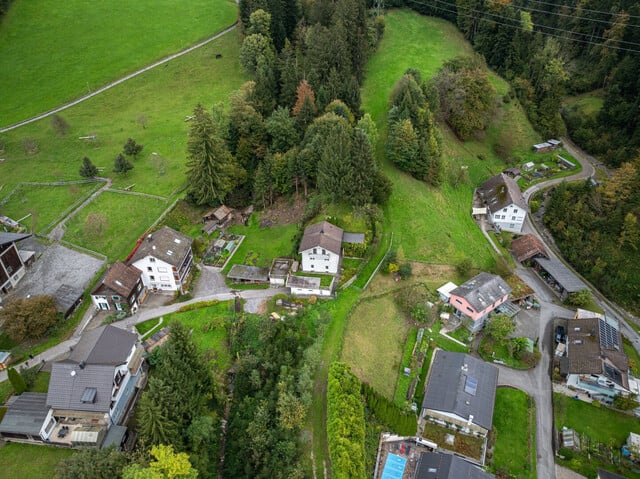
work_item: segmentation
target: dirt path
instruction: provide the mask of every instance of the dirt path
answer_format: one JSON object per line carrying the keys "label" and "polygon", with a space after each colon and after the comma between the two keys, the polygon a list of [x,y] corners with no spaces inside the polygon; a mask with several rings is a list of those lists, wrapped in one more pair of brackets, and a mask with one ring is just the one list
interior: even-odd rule
{"label": "dirt path", "polygon": [[4,133],[28,124],[32,123],[60,112],[85,101],[106,91],[126,81],[150,70],[191,52],[219,38],[237,28],[237,22],[215,35],[181,51],[166,57],[154,63],[125,76],[106,85],[86,95],[66,103],[61,106],[20,122],[0,128],[0,133]]}

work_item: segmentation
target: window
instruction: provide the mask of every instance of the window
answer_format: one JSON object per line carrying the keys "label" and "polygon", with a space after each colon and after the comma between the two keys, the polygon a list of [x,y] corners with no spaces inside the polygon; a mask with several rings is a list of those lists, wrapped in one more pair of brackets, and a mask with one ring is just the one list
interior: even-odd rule
{"label": "window", "polygon": [[149,262],[154,263],[156,262],[156,259],[154,257],[150,257],[149,260]]}
{"label": "window", "polygon": [[155,281],[155,276],[151,275],[149,277],[151,281]]}
{"label": "window", "polygon": [[473,313],[473,311],[470,307],[466,307],[466,310],[472,313]]}
{"label": "window", "polygon": [[11,274],[13,271],[13,267],[9,265],[6,265],[6,269],[8,274]]}
{"label": "window", "polygon": [[311,264],[310,267],[310,269],[315,269],[315,265],[313,264]]}
{"label": "window", "polygon": [[317,254],[317,248],[315,248],[314,247],[313,252],[314,255]]}
{"label": "window", "polygon": [[138,282],[137,289],[138,293],[142,288],[142,283],[140,282]]}
{"label": "window", "polygon": [[118,301],[120,300],[120,296],[116,295],[113,295],[112,298],[114,301]]}
{"label": "window", "polygon": [[463,304],[462,303],[459,299],[455,299],[455,302],[459,304]]}
{"label": "window", "polygon": [[157,269],[159,273],[165,273],[167,272],[167,268],[165,267],[161,267],[160,265]]}
{"label": "window", "polygon": [[328,270],[329,268],[328,264],[327,266],[326,264],[325,269]]}
{"label": "window", "polygon": [[325,249],[322,249],[322,254],[325,255],[327,254]]}
{"label": "window", "polygon": [[148,272],[152,272],[153,270],[153,268],[149,266],[148,265],[147,270]]}

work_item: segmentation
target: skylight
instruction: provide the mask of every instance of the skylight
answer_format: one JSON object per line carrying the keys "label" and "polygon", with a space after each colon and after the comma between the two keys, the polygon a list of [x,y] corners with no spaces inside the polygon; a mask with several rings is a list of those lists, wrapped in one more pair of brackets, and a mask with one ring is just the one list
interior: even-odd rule
{"label": "skylight", "polygon": [[81,400],[82,403],[95,403],[95,401],[97,393],[97,389],[94,387],[86,387],[83,393]]}
{"label": "skylight", "polygon": [[475,397],[477,390],[478,381],[475,377],[467,376],[464,388],[464,391],[469,394]]}

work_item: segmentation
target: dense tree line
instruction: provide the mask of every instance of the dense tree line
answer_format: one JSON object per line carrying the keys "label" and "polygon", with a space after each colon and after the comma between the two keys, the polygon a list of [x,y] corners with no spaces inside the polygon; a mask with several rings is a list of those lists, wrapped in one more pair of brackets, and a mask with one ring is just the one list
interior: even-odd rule
{"label": "dense tree line", "polygon": [[564,93],[578,94],[602,88],[604,93],[604,107],[595,117],[583,119],[569,113],[569,129],[586,148],[597,154],[614,166],[633,158],[640,143],[640,124],[638,120],[637,107],[640,97],[640,63],[639,59],[640,41],[640,2],[629,0],[565,0],[557,2],[541,2],[530,0],[496,1],[470,0],[449,0],[434,2],[406,0],[409,6],[423,13],[439,16],[456,23],[465,36],[486,59],[487,63],[508,79],[536,128],[544,135],[556,135],[564,130],[558,113]]}
{"label": "dense tree line", "polygon": [[278,196],[302,193],[307,195],[312,188],[331,201],[348,203],[356,206],[387,201],[391,183],[383,176],[374,158],[372,148],[377,138],[374,124],[370,117],[361,115],[359,93],[366,61],[383,32],[383,20],[368,13],[364,0],[338,0],[334,2],[314,2],[243,0],[240,4],[240,15],[244,37],[240,53],[240,63],[253,79],[231,96],[228,111],[216,107],[212,114],[200,106],[195,109],[189,135],[188,153],[189,201],[198,204],[217,204],[223,202],[240,205],[254,201],[262,207],[269,206]]}
{"label": "dense tree line", "polygon": [[365,478],[365,453],[364,449],[365,433],[364,407],[360,393],[361,385],[357,377],[352,374],[348,365],[335,361],[331,366],[329,371],[327,391],[327,436],[333,476],[339,479],[356,478]]}
{"label": "dense tree line", "polygon": [[616,171],[612,178],[599,187],[594,187],[588,182],[573,185],[563,184],[556,188],[550,196],[545,215],[545,220],[564,256],[587,278],[606,294],[621,304],[637,309],[640,308],[640,226],[637,221],[640,216],[640,158],[624,164]]}
{"label": "dense tree line", "polygon": [[233,400],[227,429],[224,469],[224,477],[245,478],[301,478],[305,476],[302,464],[299,438],[312,400],[313,378],[319,360],[326,317],[310,318],[303,314],[296,317],[289,317],[281,321],[252,317],[243,318],[234,325],[231,332],[231,352],[236,359],[233,383]]}
{"label": "dense tree line", "polygon": [[405,411],[400,408],[394,403],[378,393],[369,384],[363,383],[361,390],[365,403],[366,407],[374,414],[378,421],[386,426],[388,431],[404,436],[415,436],[417,428],[417,419],[414,413]]}

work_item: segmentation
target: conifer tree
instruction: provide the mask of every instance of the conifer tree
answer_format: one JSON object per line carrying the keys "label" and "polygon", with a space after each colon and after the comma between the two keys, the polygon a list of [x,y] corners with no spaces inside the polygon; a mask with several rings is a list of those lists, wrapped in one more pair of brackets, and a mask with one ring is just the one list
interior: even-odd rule
{"label": "conifer tree", "polygon": [[98,175],[98,169],[91,161],[86,155],[82,160],[83,162],[79,170],[80,176],[86,178],[92,178]]}

